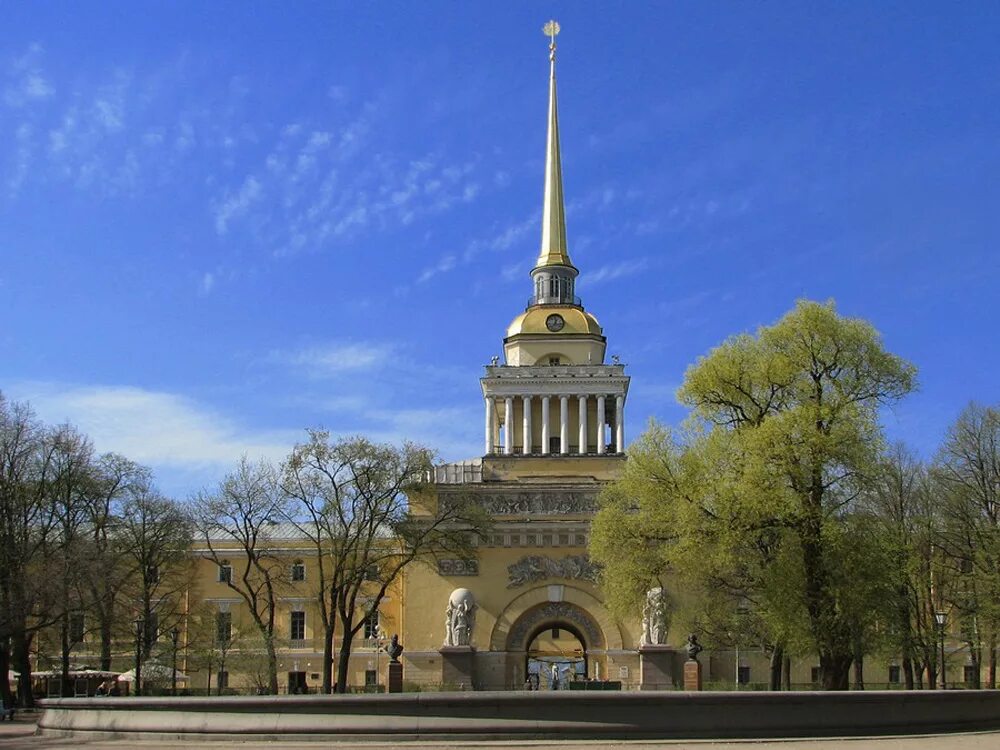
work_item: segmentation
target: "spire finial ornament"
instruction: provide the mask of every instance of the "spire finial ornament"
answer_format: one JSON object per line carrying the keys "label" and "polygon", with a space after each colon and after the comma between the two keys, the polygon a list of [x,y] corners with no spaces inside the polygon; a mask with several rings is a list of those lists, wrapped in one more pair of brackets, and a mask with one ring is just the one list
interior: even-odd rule
{"label": "spire finial ornament", "polygon": [[550,20],[543,27],[543,31],[550,40],[550,80],[548,126],[542,223],[542,238],[540,254],[536,264],[536,268],[551,266],[567,266],[572,268],[567,247],[560,154],[555,72],[555,37],[560,33],[560,25],[554,20]]}
{"label": "spire finial ornament", "polygon": [[554,20],[549,20],[543,27],[543,32],[545,35],[550,37],[550,61],[554,61],[556,48],[555,37],[560,33],[560,25]]}

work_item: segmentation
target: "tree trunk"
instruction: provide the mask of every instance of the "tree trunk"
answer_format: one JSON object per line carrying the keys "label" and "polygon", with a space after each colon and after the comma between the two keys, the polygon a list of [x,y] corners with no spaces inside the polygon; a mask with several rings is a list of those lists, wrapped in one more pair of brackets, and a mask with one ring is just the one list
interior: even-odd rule
{"label": "tree trunk", "polygon": [[273,634],[270,634],[265,640],[268,662],[268,667],[269,689],[271,695],[277,695],[279,691],[277,671],[277,658],[275,644]]}
{"label": "tree trunk", "polygon": [[346,693],[349,668],[349,662],[353,635],[348,627],[345,631],[342,636],[340,648],[338,654],[338,666],[336,684],[336,692],[341,693]]}
{"label": "tree trunk", "polygon": [[860,652],[860,649],[856,649],[855,655],[853,660],[854,668],[854,682],[852,688],[854,690],[864,690],[865,688],[864,684],[863,669],[864,663],[863,656]]}
{"label": "tree trunk", "polygon": [[987,687],[990,689],[996,689],[997,657],[997,649],[996,636],[991,634],[989,643],[988,666],[988,680]]}
{"label": "tree trunk", "polygon": [[111,671],[113,657],[112,652],[112,624],[109,618],[104,618],[101,623],[100,630],[100,637],[101,641],[100,650],[100,668],[104,671]]}
{"label": "tree trunk", "polygon": [[35,704],[32,690],[31,679],[30,652],[30,638],[23,629],[16,629],[11,637],[12,652],[14,667],[20,674],[18,681],[18,702],[22,708],[33,708]]}
{"label": "tree trunk", "polygon": [[853,661],[852,657],[842,652],[820,652],[820,678],[823,689],[828,691],[843,690],[849,690],[849,679],[850,667]]}
{"label": "tree trunk", "polygon": [[784,684],[784,691],[791,691],[791,659],[789,655],[785,655],[783,659],[783,664],[782,668]]}
{"label": "tree trunk", "polygon": [[[981,689],[981,676],[980,674],[981,654],[979,650],[975,648],[973,643],[970,642],[966,644],[969,646],[971,664],[973,668],[971,671],[972,677],[972,683],[965,686],[975,689]],[[956,678],[952,681],[957,684],[960,681]]]}
{"label": "tree trunk", "polygon": [[73,697],[73,687],[71,683],[69,675],[70,667],[70,648],[68,624],[66,615],[64,614],[61,619],[60,632],[60,640],[61,672],[60,681],[61,685],[60,695],[63,697]]}
{"label": "tree trunk", "polygon": [[909,655],[905,655],[902,660],[902,668],[904,679],[904,686],[906,690],[914,690],[914,677],[913,662]]}
{"label": "tree trunk", "polygon": [[774,691],[781,691],[781,680],[784,650],[780,645],[776,645],[773,649],[771,653],[769,669],[769,690]]}
{"label": "tree trunk", "polygon": [[322,689],[324,694],[330,694],[333,690],[333,659],[334,637],[334,628],[332,624],[329,624],[324,627],[323,652],[323,680]]}
{"label": "tree trunk", "polygon": [[[6,638],[0,644],[0,675],[7,674],[11,668],[11,664],[9,646]],[[14,706],[16,702],[10,688],[10,684],[8,680],[4,679],[0,681],[0,696],[5,706],[9,707]]]}

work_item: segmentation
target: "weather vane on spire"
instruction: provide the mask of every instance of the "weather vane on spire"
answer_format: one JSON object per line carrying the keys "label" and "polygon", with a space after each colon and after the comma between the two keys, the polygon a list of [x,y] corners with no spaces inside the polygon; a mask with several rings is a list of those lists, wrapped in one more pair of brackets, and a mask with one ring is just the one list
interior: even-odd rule
{"label": "weather vane on spire", "polygon": [[545,35],[550,37],[550,60],[554,60],[555,51],[556,47],[555,38],[560,32],[560,25],[554,20],[550,20],[543,26],[543,32]]}

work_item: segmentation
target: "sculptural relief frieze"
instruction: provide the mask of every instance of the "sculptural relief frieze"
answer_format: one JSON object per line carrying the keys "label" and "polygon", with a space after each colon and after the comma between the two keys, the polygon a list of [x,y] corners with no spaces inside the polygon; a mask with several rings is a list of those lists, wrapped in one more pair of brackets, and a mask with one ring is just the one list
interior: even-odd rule
{"label": "sculptural relief frieze", "polygon": [[585,555],[572,555],[557,559],[542,555],[528,555],[521,558],[516,562],[508,566],[508,588],[513,588],[551,578],[558,578],[582,580],[596,582],[600,569]]}
{"label": "sculptural relief frieze", "polygon": [[448,559],[439,559],[437,563],[439,575],[448,576],[479,576],[479,567],[478,560]]}
{"label": "sculptural relief frieze", "polygon": [[596,493],[564,492],[552,493],[522,493],[498,495],[486,495],[482,497],[481,502],[486,512],[493,516],[513,515],[567,515],[592,513],[597,510]]}

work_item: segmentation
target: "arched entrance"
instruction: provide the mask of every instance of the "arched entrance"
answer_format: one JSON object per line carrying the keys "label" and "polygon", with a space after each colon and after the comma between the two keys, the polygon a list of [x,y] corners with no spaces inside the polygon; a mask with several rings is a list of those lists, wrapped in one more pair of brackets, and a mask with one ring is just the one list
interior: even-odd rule
{"label": "arched entrance", "polygon": [[529,640],[525,656],[525,673],[535,690],[546,690],[567,689],[570,681],[586,679],[588,673],[586,640],[570,623],[558,622],[541,626]]}
{"label": "arched entrance", "polygon": [[588,651],[605,649],[605,639],[601,628],[592,615],[580,606],[567,601],[540,603],[524,611],[513,624],[507,635],[506,646],[508,653],[524,653],[523,673],[536,689],[566,689],[572,679],[585,679],[588,674]]}

